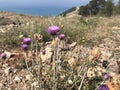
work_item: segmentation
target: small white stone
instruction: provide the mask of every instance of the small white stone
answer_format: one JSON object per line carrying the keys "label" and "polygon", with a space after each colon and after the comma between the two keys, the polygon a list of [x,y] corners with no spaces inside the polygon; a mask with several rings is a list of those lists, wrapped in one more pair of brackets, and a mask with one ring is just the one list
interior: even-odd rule
{"label": "small white stone", "polygon": [[13,73],[15,73],[19,70],[16,69],[14,69]]}
{"label": "small white stone", "polygon": [[65,77],[65,75],[62,75],[60,77],[63,81]]}
{"label": "small white stone", "polygon": [[98,72],[97,74],[98,76],[102,76],[102,72]]}
{"label": "small white stone", "polygon": [[14,80],[16,83],[21,82],[21,78],[17,76],[14,78]]}
{"label": "small white stone", "polygon": [[6,53],[6,58],[9,59],[11,55],[11,52],[6,51],[3,53]]}
{"label": "small white stone", "polygon": [[97,67],[97,71],[101,71],[103,69],[101,67]]}
{"label": "small white stone", "polygon": [[9,65],[6,63],[7,64],[3,64],[2,67],[5,68]]}
{"label": "small white stone", "polygon": [[4,71],[6,75],[9,75],[10,73],[10,69],[12,68],[9,67],[4,70]]}
{"label": "small white stone", "polygon": [[0,87],[4,86],[2,85],[4,84],[0,83]]}
{"label": "small white stone", "polygon": [[95,77],[96,76],[95,73],[92,73],[92,77]]}
{"label": "small white stone", "polygon": [[31,87],[36,87],[38,83],[39,82],[33,82],[31,85]]}
{"label": "small white stone", "polygon": [[31,78],[31,76],[29,75],[27,75],[25,76],[26,80],[30,80]]}
{"label": "small white stone", "polygon": [[8,88],[8,90],[13,90],[10,88]]}
{"label": "small white stone", "polygon": [[68,64],[71,66],[73,66],[77,64],[78,62],[79,61],[75,58],[71,58],[68,60]]}
{"label": "small white stone", "polygon": [[77,42],[73,42],[73,43],[69,45],[69,48],[74,48],[77,44]]}
{"label": "small white stone", "polygon": [[68,80],[69,85],[70,84],[73,84],[73,81],[72,80]]}
{"label": "small white stone", "polygon": [[19,35],[19,38],[23,38],[24,36],[23,35]]}

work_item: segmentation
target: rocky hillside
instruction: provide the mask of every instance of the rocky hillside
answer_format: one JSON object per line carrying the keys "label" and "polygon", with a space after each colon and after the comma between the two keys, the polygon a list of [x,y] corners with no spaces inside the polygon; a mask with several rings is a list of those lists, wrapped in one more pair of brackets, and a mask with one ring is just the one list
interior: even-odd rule
{"label": "rocky hillside", "polygon": [[[55,90],[53,89],[60,90],[95,90],[105,87],[110,89],[108,90],[119,90],[120,88],[120,30],[120,16],[115,16],[107,18],[105,17],[79,17],[73,16],[68,18],[60,16],[52,17],[44,17],[38,16],[38,17],[1,12],[0,14],[2,17],[2,23],[5,19],[5,24],[0,24],[0,83],[0,89],[3,90],[9,90],[7,89],[14,90],[14,89],[21,90]],[[56,25],[60,28],[60,32],[57,33],[58,35],[62,33],[66,36],[62,39],[58,38],[58,36],[52,36],[48,33],[47,28],[52,25]],[[26,44],[23,38],[30,38],[30,43],[27,43],[27,49],[20,45]],[[74,13],[77,13],[77,7]],[[14,24],[15,21],[18,21],[18,23]],[[7,19],[9,23],[6,22]]]}

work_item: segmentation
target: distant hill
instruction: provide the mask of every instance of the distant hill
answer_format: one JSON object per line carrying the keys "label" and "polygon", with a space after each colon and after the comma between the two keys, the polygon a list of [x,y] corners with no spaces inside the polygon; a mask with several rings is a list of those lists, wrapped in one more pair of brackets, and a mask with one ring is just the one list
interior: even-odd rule
{"label": "distant hill", "polygon": [[65,16],[78,15],[78,14],[80,7],[78,6],[74,7],[73,7],[67,10],[60,14],[60,15]]}

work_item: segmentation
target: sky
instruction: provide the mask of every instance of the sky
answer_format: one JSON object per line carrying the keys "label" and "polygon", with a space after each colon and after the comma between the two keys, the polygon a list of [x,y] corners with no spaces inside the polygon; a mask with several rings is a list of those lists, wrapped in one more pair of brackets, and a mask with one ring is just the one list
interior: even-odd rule
{"label": "sky", "polygon": [[0,0],[0,7],[3,6],[9,6],[7,7],[12,6],[78,6],[87,4],[90,0]]}
{"label": "sky", "polygon": [[[0,0],[0,7],[17,7],[15,6],[20,7],[18,6],[22,7],[20,6],[25,7],[23,6],[28,7],[37,6],[41,7],[40,6],[44,7],[48,6],[46,7],[50,6],[53,7],[51,6],[55,7],[54,6],[58,7],[57,6],[59,7],[60,6],[66,7],[64,6],[68,7],[79,6],[88,4],[90,0]],[[114,0],[116,2],[119,0]]]}

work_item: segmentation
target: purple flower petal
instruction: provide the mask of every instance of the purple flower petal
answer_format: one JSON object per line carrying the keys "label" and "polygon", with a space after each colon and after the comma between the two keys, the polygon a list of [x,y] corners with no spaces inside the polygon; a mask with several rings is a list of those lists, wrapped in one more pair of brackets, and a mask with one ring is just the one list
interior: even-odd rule
{"label": "purple flower petal", "polygon": [[31,38],[27,37],[28,38],[24,38],[23,41],[24,44],[30,44],[31,42]]}
{"label": "purple flower petal", "polygon": [[28,49],[28,45],[26,44],[24,44],[20,47],[24,50],[27,50]]}
{"label": "purple flower petal", "polygon": [[109,79],[110,77],[110,75],[108,74],[104,74],[103,78],[105,79]]}
{"label": "purple flower petal", "polygon": [[0,56],[3,60],[4,59],[6,58],[6,53],[1,53]]}
{"label": "purple flower petal", "polygon": [[57,37],[61,40],[63,40],[65,37],[65,35],[63,34],[61,34]]}
{"label": "purple flower petal", "polygon": [[55,25],[51,26],[48,28],[48,33],[52,35],[56,35],[58,31],[59,33],[60,29],[58,26],[53,26]]}
{"label": "purple flower petal", "polygon": [[109,90],[108,86],[104,84],[103,84],[99,86],[98,90]]}

